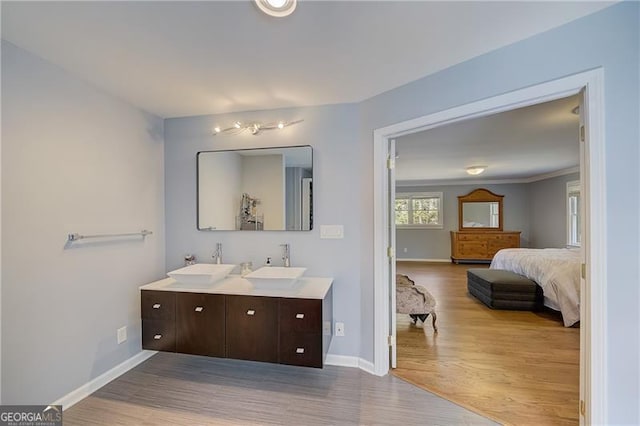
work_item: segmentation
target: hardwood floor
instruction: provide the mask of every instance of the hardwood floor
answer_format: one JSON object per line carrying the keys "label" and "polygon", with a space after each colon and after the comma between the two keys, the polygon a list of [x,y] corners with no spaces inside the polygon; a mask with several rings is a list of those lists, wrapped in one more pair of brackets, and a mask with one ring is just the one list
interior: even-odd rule
{"label": "hardwood floor", "polygon": [[63,413],[65,426],[76,425],[244,425],[423,425],[494,424],[492,421],[393,376],[377,377],[354,368],[328,366],[323,369],[308,368],[169,353],[159,353],[108,384]]}
{"label": "hardwood floor", "polygon": [[563,425],[578,424],[579,384],[579,328],[564,328],[560,314],[552,311],[532,312],[491,310],[466,292],[466,270],[483,265],[457,265],[445,263],[430,263],[398,262],[397,271],[411,277],[416,283],[427,288],[437,300],[438,333],[434,333],[428,320],[423,330],[422,324],[414,325],[407,315],[398,314],[397,339],[398,367],[393,374],[470,409],[505,424],[526,425]]}

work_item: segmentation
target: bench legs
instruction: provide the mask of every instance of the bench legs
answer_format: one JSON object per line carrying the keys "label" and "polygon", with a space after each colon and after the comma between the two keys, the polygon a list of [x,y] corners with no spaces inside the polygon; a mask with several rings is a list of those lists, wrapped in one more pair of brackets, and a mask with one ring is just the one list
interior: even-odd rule
{"label": "bench legs", "polygon": [[[429,314],[409,314],[415,324],[417,324],[418,319],[420,319],[424,324]],[[431,312],[432,320],[432,325],[434,329],[434,331],[438,331],[437,328],[436,324],[437,316],[435,312]]]}

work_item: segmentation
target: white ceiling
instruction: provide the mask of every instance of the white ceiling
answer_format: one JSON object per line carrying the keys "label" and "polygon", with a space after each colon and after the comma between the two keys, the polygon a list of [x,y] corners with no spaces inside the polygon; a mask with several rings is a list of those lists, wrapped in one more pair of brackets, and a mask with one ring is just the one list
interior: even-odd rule
{"label": "white ceiling", "polygon": [[[482,180],[531,180],[560,171],[566,171],[579,167],[579,117],[571,111],[578,105],[578,95],[476,119],[468,120],[397,138],[396,178],[399,185],[407,185],[424,183],[435,184],[448,184]],[[469,176],[464,169],[474,165],[489,166],[484,173],[478,176]]]}
{"label": "white ceiling", "polygon": [[532,2],[426,2],[300,1],[294,14],[287,18],[271,18],[261,13],[250,0],[226,2],[149,1],[77,2],[2,2],[2,37],[7,40],[52,62],[130,103],[162,117],[172,117],[309,105],[357,102],[468,59],[547,30],[608,6],[611,2],[576,1]]}

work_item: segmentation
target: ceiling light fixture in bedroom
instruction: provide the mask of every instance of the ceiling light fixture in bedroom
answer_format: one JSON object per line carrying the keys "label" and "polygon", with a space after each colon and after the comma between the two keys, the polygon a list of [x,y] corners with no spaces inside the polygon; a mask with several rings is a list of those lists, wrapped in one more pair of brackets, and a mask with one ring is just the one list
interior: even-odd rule
{"label": "ceiling light fixture in bedroom", "polygon": [[297,4],[297,0],[254,0],[259,9],[265,13],[271,16],[278,17],[284,17],[290,15],[295,9]]}
{"label": "ceiling light fixture in bedroom", "polygon": [[487,166],[479,166],[475,165],[477,166],[471,166],[466,168],[466,170],[467,174],[472,175],[478,175],[482,173],[486,170]]}

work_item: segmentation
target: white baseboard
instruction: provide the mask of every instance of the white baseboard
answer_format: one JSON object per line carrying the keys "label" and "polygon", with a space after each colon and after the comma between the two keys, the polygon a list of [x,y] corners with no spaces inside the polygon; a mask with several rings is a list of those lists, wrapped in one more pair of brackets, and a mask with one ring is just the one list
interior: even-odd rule
{"label": "white baseboard", "polygon": [[157,351],[150,351],[144,350],[135,355],[95,378],[52,403],[52,405],[62,405],[64,411],[102,387],[111,381],[125,373],[157,353]]}
{"label": "white baseboard", "polygon": [[359,358],[359,365],[358,365],[360,369],[370,374],[375,375],[375,368],[374,364],[368,361],[361,358]]}
{"label": "white baseboard", "polygon": [[396,258],[396,261],[399,262],[405,261],[406,262],[421,262],[440,263],[451,263],[451,259],[427,259],[407,258]]}
{"label": "white baseboard", "polygon": [[374,374],[374,367],[373,363],[358,357],[352,356],[345,356],[341,355],[327,354],[325,361],[326,366],[327,365],[339,366],[343,367],[358,368],[370,374]]}

